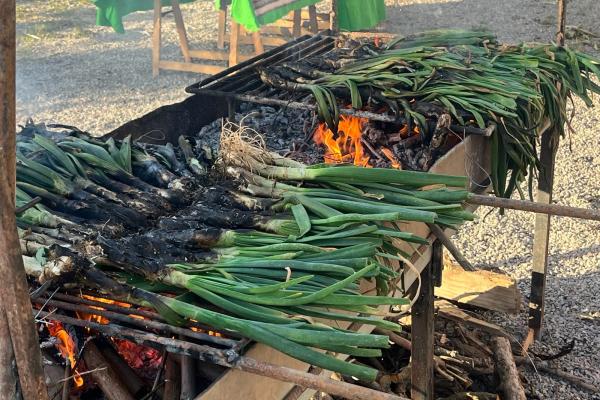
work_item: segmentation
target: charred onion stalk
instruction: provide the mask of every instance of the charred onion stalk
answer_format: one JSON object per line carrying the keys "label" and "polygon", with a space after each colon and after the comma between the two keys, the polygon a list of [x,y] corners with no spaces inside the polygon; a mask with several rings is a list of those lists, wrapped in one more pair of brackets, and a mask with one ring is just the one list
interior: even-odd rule
{"label": "charred onion stalk", "polygon": [[120,142],[110,139],[105,142],[94,139],[81,132],[51,132],[41,125],[28,124],[18,136],[17,151],[17,173],[18,201],[24,202],[32,196],[39,196],[43,199],[42,204],[17,216],[20,223],[55,228],[59,225],[78,224],[82,221],[104,227],[103,231],[119,232],[120,226],[129,229],[137,229],[149,225],[149,220],[187,204],[192,200],[190,194],[198,182],[185,166],[184,154],[170,146],[144,146],[132,144],[129,137]]}
{"label": "charred onion stalk", "polygon": [[[24,246],[31,240],[53,246],[47,254],[43,248],[31,248],[42,265],[58,261],[85,275],[94,270],[85,260],[134,287],[134,292],[173,322],[183,316],[220,329],[231,330],[261,342],[308,363],[366,380],[374,380],[376,370],[344,361],[310,348],[363,357],[378,357],[389,342],[385,336],[358,333],[315,323],[315,318],[362,323],[397,332],[400,326],[380,318],[387,314],[386,307],[407,304],[407,299],[360,294],[361,280],[375,281],[379,293],[387,294],[399,275],[381,263],[383,257],[395,258],[398,251],[392,244],[391,237],[415,244],[428,243],[422,238],[387,226],[412,221],[454,226],[474,217],[463,210],[460,203],[468,193],[454,187],[465,187],[465,178],[412,172],[346,167],[308,167],[265,151],[260,145],[249,144],[241,129],[234,134],[224,135],[221,145],[225,171],[230,178],[213,189],[195,191],[198,197],[176,213],[153,220],[150,211],[166,204],[174,210],[182,201],[173,199],[192,180],[203,179],[207,170],[186,140],[180,140],[181,148],[134,145],[129,140],[101,142],[83,135],[51,137],[43,134],[24,136],[19,143],[19,203],[27,203],[32,195],[41,196],[44,202],[18,216]],[[97,225],[108,219],[130,231],[149,226],[142,233],[115,237]],[[26,259],[32,275],[45,276],[51,272],[32,267],[32,259]],[[174,298],[160,294],[166,292],[179,296]]]}

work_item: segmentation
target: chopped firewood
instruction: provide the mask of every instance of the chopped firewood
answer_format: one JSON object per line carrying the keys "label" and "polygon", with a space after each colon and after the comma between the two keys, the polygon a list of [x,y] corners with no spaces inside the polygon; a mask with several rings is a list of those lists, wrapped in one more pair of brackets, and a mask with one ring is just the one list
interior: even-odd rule
{"label": "chopped firewood", "polygon": [[460,323],[475,328],[477,328],[490,334],[503,337],[510,337],[502,328],[497,325],[474,317],[466,313],[451,303],[445,300],[436,300],[435,305],[438,309],[438,315],[442,318]]}
{"label": "chopped firewood", "polygon": [[88,369],[95,372],[90,373],[94,379],[98,384],[108,400],[133,400],[134,398],[129,392],[120,377],[110,365],[93,341],[89,341],[86,345],[83,352],[83,358]]}
{"label": "chopped firewood", "polygon": [[521,305],[521,294],[514,279],[506,275],[486,270],[466,271],[457,264],[453,263],[448,260],[444,260],[444,267],[442,273],[442,287],[435,287],[435,295],[445,299],[478,307],[489,310],[504,312],[512,314],[518,313]]}
{"label": "chopped firewood", "polygon": [[526,395],[520,380],[518,371],[514,360],[510,343],[505,337],[493,337],[491,342],[494,353],[494,358],[496,362],[496,371],[500,381],[500,388],[503,394],[503,399],[508,400],[526,400]]}

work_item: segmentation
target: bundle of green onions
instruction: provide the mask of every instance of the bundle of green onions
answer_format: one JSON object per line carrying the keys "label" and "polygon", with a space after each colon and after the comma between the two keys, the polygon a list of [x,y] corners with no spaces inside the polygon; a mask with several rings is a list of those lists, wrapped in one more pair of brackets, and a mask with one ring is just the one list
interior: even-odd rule
{"label": "bundle of green onions", "polygon": [[[400,240],[413,245],[427,244],[425,239],[401,230],[402,224],[413,221],[455,226],[474,217],[460,206],[467,195],[466,178],[406,171],[340,166],[309,167],[267,152],[263,147],[250,144],[244,130],[228,126],[221,142],[222,168],[209,171],[216,176],[221,170],[227,177],[214,187],[203,187],[205,170],[183,140],[179,142],[186,150],[158,146],[142,148],[128,140],[103,142],[79,134],[75,136],[25,135],[19,141],[18,204],[28,203],[33,195],[42,197],[42,203],[17,216],[25,239],[53,247],[48,256],[65,253],[57,250],[85,240],[85,246],[69,246],[75,260],[91,260],[86,272],[96,267],[129,284],[136,299],[151,305],[175,324],[182,316],[219,329],[237,332],[306,362],[365,380],[374,380],[377,370],[338,359],[329,353],[341,353],[357,357],[377,357],[388,344],[387,336],[359,333],[322,324],[319,319],[362,323],[397,332],[399,325],[382,319],[390,307],[408,304],[406,299],[385,296],[400,276],[386,265],[386,259],[402,259],[394,241]],[[115,219],[125,227],[121,231],[108,232],[98,225],[107,217]],[[363,295],[360,283],[368,279],[381,295]],[[174,198],[193,183],[197,189],[182,200]],[[165,202],[170,209],[151,214]],[[32,250],[42,259],[39,247]],[[29,268],[40,276],[39,268]]]}
{"label": "bundle of green onions", "polygon": [[262,78],[268,83],[277,82],[281,86],[296,90],[305,90],[313,92],[321,117],[334,128],[338,120],[338,98],[358,109],[367,106],[367,101],[385,105],[405,118],[409,126],[418,125],[421,132],[428,132],[427,125],[433,123],[418,111],[418,103],[429,103],[441,107],[460,124],[474,124],[484,129],[489,122],[495,123],[497,127],[493,135],[492,183],[497,196],[510,197],[515,189],[520,190],[519,183],[529,174],[530,192],[534,171],[540,167],[536,152],[537,130],[548,123],[553,131],[562,135],[567,118],[566,101],[572,94],[579,97],[589,106],[593,105],[588,92],[600,93],[600,87],[591,80],[593,76],[600,77],[600,60],[569,48],[554,45],[524,44],[513,46],[499,44],[494,35],[487,32],[452,30],[439,30],[395,39],[383,48],[361,44],[369,48],[367,56],[342,64],[333,72],[319,71],[292,63],[285,64],[286,72],[274,67],[270,72],[276,75]]}

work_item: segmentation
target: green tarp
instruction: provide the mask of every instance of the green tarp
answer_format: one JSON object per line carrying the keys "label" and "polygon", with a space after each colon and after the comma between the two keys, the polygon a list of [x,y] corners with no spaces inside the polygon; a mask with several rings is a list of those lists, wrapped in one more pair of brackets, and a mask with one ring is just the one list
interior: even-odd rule
{"label": "green tarp", "polygon": [[[336,13],[338,20],[338,25],[340,30],[349,31],[366,30],[376,26],[385,19],[385,4],[384,0],[338,0]],[[260,26],[274,22],[286,15],[291,11],[317,3],[321,0],[297,0],[287,5],[276,8],[264,14],[256,16],[252,4],[252,0],[232,0],[231,9],[232,18],[237,22],[241,24],[249,31],[256,31]],[[216,8],[220,7],[220,0],[215,0]]]}
{"label": "green tarp", "polygon": [[[96,25],[103,26],[111,26],[117,33],[124,33],[124,30],[122,18],[126,15],[133,12],[150,10],[154,8],[154,0],[90,0],[97,6],[96,19]],[[161,0],[163,6],[171,6],[171,0]],[[180,0],[180,3],[189,3],[197,0]]]}
{"label": "green tarp", "polygon": [[[385,7],[384,0],[338,0],[337,16],[339,28],[346,31],[364,30],[372,28],[385,19]],[[321,0],[298,0],[280,7],[275,8],[261,15],[255,15],[251,0],[233,0],[230,8],[232,17],[250,31],[256,31],[260,26],[274,22],[281,18],[293,10],[318,3]],[[154,0],[90,0],[97,6],[96,24],[102,26],[111,26],[116,32],[123,33],[124,29],[122,18],[129,13],[153,9]],[[161,0],[163,6],[170,6],[171,0]],[[189,3],[197,0],[180,0],[180,3]],[[220,7],[220,0],[215,0],[216,8]]]}

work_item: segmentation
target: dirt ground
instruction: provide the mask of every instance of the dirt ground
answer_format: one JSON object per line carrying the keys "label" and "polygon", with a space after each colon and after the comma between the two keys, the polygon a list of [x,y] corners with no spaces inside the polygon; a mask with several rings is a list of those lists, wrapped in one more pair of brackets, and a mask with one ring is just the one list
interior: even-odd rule
{"label": "dirt ground", "polygon": [[[179,101],[186,97],[184,87],[202,78],[198,74],[163,72],[155,80],[151,74],[151,50],[152,12],[141,12],[125,17],[126,34],[117,34],[109,28],[95,26],[95,8],[87,0],[17,0],[17,121],[22,124],[30,117],[37,121],[70,124],[97,134],[103,134],[162,105]],[[557,366],[600,386],[600,241],[600,224],[563,218],[554,218],[551,240],[544,341],[533,348],[539,352],[553,352],[572,340],[576,340],[575,351],[558,361]],[[493,31],[505,42],[532,41],[547,42],[553,40],[555,29],[555,1],[535,0],[388,0],[388,17],[381,30],[403,34],[436,28],[484,28]],[[480,209],[478,222],[467,224],[456,238],[457,243],[469,259],[480,268],[498,267],[517,279],[524,295],[523,309],[526,311],[532,251],[534,216],[510,211],[503,216]],[[577,114],[572,124],[576,131],[563,142],[558,155],[554,201],[560,204],[600,208],[600,108],[585,109],[581,102],[575,102]],[[597,54],[600,31],[600,0],[571,0],[568,4],[567,22],[571,39],[569,44]],[[181,6],[193,46],[206,49],[214,48],[216,37],[216,15],[212,1],[199,1]],[[547,375],[528,373],[527,377],[537,399],[587,399],[600,398]],[[526,312],[511,318],[490,313],[488,317],[510,329],[521,342],[526,331]],[[163,51],[165,57],[181,59],[171,16],[163,28],[166,45]]]}

